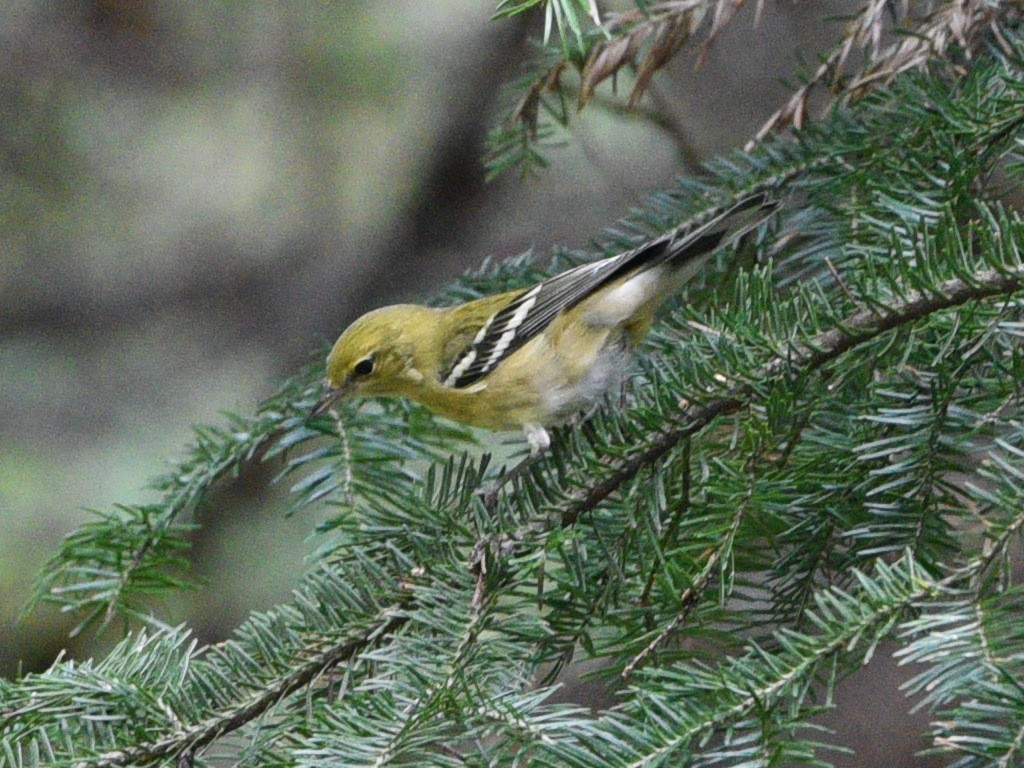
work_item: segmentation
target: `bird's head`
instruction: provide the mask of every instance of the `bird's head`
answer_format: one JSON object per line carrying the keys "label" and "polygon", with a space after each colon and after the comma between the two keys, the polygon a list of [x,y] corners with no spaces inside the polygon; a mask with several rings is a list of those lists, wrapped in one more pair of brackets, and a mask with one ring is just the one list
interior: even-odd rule
{"label": "bird's head", "polygon": [[339,337],[328,356],[326,364],[328,391],[314,409],[314,413],[320,413],[341,398],[397,395],[408,396],[425,377],[420,368],[420,360],[433,325],[433,318],[428,316],[435,310],[415,305],[394,305],[369,312],[358,319]]}

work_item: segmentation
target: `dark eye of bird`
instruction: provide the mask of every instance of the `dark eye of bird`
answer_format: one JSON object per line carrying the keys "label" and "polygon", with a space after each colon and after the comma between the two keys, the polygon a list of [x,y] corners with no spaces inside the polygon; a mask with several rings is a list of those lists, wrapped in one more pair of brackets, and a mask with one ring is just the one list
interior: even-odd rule
{"label": "dark eye of bird", "polygon": [[374,364],[372,358],[365,358],[357,363],[352,370],[355,376],[360,377],[368,375],[373,372]]}

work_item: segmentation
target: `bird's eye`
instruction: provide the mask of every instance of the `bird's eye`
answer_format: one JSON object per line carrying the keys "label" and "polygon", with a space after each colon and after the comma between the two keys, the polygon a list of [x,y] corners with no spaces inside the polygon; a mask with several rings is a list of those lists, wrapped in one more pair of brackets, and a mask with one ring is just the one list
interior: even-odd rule
{"label": "bird's eye", "polygon": [[353,374],[357,377],[361,377],[369,375],[373,371],[374,363],[372,358],[365,358],[356,364],[353,369]]}

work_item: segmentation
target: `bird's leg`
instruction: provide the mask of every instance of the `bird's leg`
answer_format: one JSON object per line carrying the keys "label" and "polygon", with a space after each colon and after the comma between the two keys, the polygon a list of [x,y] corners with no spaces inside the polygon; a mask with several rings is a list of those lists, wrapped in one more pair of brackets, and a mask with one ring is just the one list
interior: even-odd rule
{"label": "bird's leg", "polygon": [[523,430],[527,441],[530,447],[530,458],[538,456],[548,449],[551,441],[550,436],[546,429],[542,426],[537,424],[528,423],[523,425]]}
{"label": "bird's leg", "polygon": [[516,480],[550,447],[551,441],[550,435],[544,427],[538,424],[529,423],[523,425],[523,431],[530,448],[530,454],[510,469],[506,471],[497,479],[478,490],[487,507],[491,508],[496,504],[498,491],[504,486]]}

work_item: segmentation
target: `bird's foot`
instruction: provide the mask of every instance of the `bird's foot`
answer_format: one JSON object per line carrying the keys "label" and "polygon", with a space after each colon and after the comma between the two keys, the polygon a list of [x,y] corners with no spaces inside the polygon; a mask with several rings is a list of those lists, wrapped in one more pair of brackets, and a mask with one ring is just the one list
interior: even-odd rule
{"label": "bird's foot", "polygon": [[549,449],[551,442],[550,435],[544,427],[536,424],[527,424],[523,427],[526,440],[530,447],[530,453],[510,469],[503,471],[500,476],[477,491],[488,509],[492,509],[496,504],[499,491],[505,486],[515,481],[525,473],[532,465],[540,457]]}

